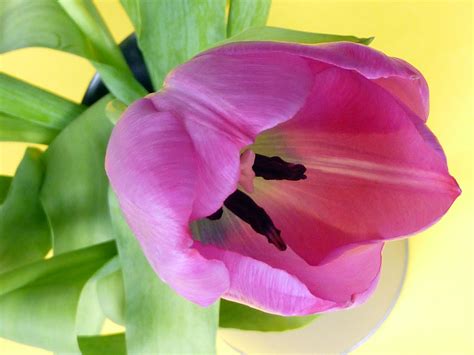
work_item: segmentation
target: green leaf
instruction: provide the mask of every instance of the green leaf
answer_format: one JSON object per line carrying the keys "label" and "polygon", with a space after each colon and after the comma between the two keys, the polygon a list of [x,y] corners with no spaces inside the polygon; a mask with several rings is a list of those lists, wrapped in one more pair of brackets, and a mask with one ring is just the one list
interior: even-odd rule
{"label": "green leaf", "polygon": [[155,89],[159,89],[167,73],[176,66],[183,63],[202,50],[214,43],[224,39],[226,35],[225,22],[225,10],[226,0],[156,0],[152,1],[142,0],[121,0],[134,26],[140,48],[144,56]]}
{"label": "green leaf", "polygon": [[38,143],[48,143],[66,126],[83,111],[85,110],[85,106],[80,105],[51,93],[47,91],[5,74],[0,74],[0,107],[0,140],[23,141]]}
{"label": "green leaf", "polygon": [[[136,81],[121,54],[108,36],[108,32],[94,7],[90,1],[80,2],[76,0],[65,2],[67,8],[74,20],[68,15],[56,0],[1,0],[0,5],[0,24],[0,53],[27,47],[45,47],[65,51],[89,59],[99,72],[105,84],[114,95],[126,103],[130,103],[146,94],[146,90]],[[87,26],[93,24],[92,29]]]}
{"label": "green leaf", "polygon": [[231,0],[230,2],[229,17],[227,27],[227,36],[231,37],[251,27],[264,26],[266,23],[271,5],[271,0]]}
{"label": "green leaf", "polygon": [[127,355],[126,349],[125,334],[123,333],[109,335],[81,337],[78,338],[81,351],[83,355]]}
{"label": "green leaf", "polygon": [[43,258],[51,247],[51,234],[47,219],[39,199],[39,192],[43,180],[44,170],[41,160],[41,151],[29,147],[26,152],[13,180],[2,178],[3,184],[2,193],[5,197],[0,207],[0,273],[4,272]]}
{"label": "green leaf", "polygon": [[318,317],[317,315],[293,317],[287,317],[266,313],[262,311],[245,306],[241,304],[232,302],[222,299],[220,305],[220,309],[219,326],[222,328],[233,328],[245,330],[264,331],[282,331],[299,328],[305,326]]}
{"label": "green leaf", "polygon": [[215,340],[218,323],[218,303],[208,308],[202,308],[186,300],[178,295],[158,278],[148,263],[136,239],[131,232],[123,217],[114,194],[110,193],[110,208],[113,221],[116,228],[117,242],[125,286],[126,308],[125,320],[127,349],[129,354],[167,354],[171,353],[194,354],[215,354]]}
{"label": "green leaf", "polygon": [[126,307],[122,272],[120,268],[120,262],[118,258],[114,258],[108,265],[107,274],[103,274],[97,282],[97,296],[102,310],[107,317],[116,323],[121,325],[125,324],[125,311]]}
{"label": "green leaf", "polygon": [[0,206],[4,201],[10,188],[11,183],[13,179],[12,178],[11,176],[6,176],[0,175]]}
{"label": "green leaf", "polygon": [[12,141],[45,144],[49,144],[60,131],[59,130],[47,127],[9,115],[0,112],[0,141]]}
{"label": "green leaf", "polygon": [[306,32],[274,27],[254,27],[256,28],[251,28],[225,41],[225,43],[231,42],[248,41],[269,41],[286,42],[310,44],[314,44],[330,42],[346,41],[364,44],[367,45],[371,43],[374,37],[364,38],[360,38],[353,36],[326,34],[314,33]]}
{"label": "green leaf", "polygon": [[56,254],[102,242],[113,238],[113,232],[110,220],[107,197],[108,181],[105,172],[104,165],[105,153],[112,126],[105,113],[105,107],[112,97],[108,95],[89,108],[60,133],[49,147],[45,154],[46,171],[44,183],[41,192],[41,199],[53,231],[53,249]]}
{"label": "green leaf", "polygon": [[117,253],[114,241],[79,250],[30,264],[0,275],[0,336],[18,342],[54,351],[68,353],[79,351],[76,334],[76,313],[82,290],[84,285],[91,275],[107,261]]}

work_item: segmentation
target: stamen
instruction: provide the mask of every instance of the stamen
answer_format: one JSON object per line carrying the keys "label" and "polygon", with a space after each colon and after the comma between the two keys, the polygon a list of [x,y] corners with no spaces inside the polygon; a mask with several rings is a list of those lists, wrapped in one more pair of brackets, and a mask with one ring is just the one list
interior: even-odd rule
{"label": "stamen", "polygon": [[281,237],[281,231],[276,228],[271,219],[264,209],[256,204],[249,196],[239,190],[237,190],[229,196],[224,202],[224,206],[228,208],[229,210],[251,226],[254,231],[266,237],[268,242],[276,246],[279,250],[283,251],[287,249],[286,243],[284,241]]}
{"label": "stamen", "polygon": [[255,173],[255,175],[263,178],[267,180],[289,180],[294,181],[303,180],[307,178],[306,174],[305,176],[306,169],[304,165],[300,164],[289,163],[277,156],[271,157],[263,156],[265,155],[255,154],[255,160],[254,164],[252,168]]}

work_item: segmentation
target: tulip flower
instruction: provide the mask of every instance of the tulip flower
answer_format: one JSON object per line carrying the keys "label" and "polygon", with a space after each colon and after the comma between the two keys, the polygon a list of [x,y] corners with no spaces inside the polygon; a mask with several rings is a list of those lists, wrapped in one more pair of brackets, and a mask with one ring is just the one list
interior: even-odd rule
{"label": "tulip flower", "polygon": [[361,45],[341,42],[313,46],[266,42],[248,42],[229,44],[206,51],[170,72],[161,90],[135,102],[127,109],[113,131],[107,150],[106,169],[127,221],[156,273],[181,295],[198,304],[208,306],[221,297],[280,315],[303,315],[351,307],[365,301],[376,287],[381,265],[381,252],[385,241],[413,234],[433,224],[447,211],[461,191],[449,173],[442,148],[425,124],[428,114],[428,87],[422,75],[410,64]]}

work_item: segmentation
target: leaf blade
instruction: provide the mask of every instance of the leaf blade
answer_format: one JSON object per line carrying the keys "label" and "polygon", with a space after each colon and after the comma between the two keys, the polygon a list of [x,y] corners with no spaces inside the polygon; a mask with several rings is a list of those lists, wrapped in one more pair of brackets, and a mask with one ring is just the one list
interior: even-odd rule
{"label": "leaf blade", "polygon": [[262,27],[257,27],[251,28],[230,38],[223,42],[225,43],[247,41],[269,41],[284,42],[308,44],[314,44],[331,42],[346,41],[368,45],[372,42],[373,37],[363,38],[352,36],[315,33],[294,30],[275,27],[264,26]]}
{"label": "leaf blade", "polygon": [[10,141],[25,142],[43,144],[48,144],[59,134],[59,130],[43,126],[33,122],[29,121],[0,112],[0,141]]}
{"label": "leaf blade", "polygon": [[300,328],[306,326],[318,317],[317,315],[296,317],[286,317],[267,313],[247,306],[222,299],[220,306],[220,311],[219,326],[222,328],[231,328],[245,330],[261,331],[265,332],[272,331],[283,331]]}
{"label": "leaf blade", "polygon": [[41,260],[51,247],[51,233],[46,216],[39,199],[39,192],[43,181],[44,169],[41,159],[42,152],[36,149],[30,148],[25,152],[24,157],[18,168],[15,176],[10,182],[5,199],[0,206],[0,274],[37,260]]}
{"label": "leaf blade", "polygon": [[108,181],[105,173],[104,164],[106,147],[112,129],[112,125],[106,115],[105,109],[112,96],[108,95],[92,106],[61,132],[51,144],[45,154],[46,173],[41,193],[41,199],[52,228],[54,232],[53,249],[55,254],[83,247],[113,239],[113,233],[109,214],[107,197]]}
{"label": "leaf blade", "polygon": [[46,127],[60,130],[67,126],[72,120],[85,110],[85,106],[77,104],[40,88],[8,75],[2,73],[0,76],[0,95],[2,99],[0,102],[0,111],[9,115],[21,118]]}
{"label": "leaf blade", "polygon": [[0,289],[2,293],[0,297],[0,336],[22,343],[58,352],[74,353],[79,352],[76,334],[76,313],[83,287],[91,275],[107,261],[117,253],[114,241],[94,246],[30,264],[0,275]]}
{"label": "leaf blade", "polygon": [[[208,308],[202,308],[190,302],[179,296],[157,277],[144,256],[138,242],[129,229],[123,217],[114,194],[110,192],[110,207],[112,216],[117,233],[117,243],[122,267],[127,307],[125,317],[127,350],[130,354],[151,353],[165,354],[170,353],[198,353],[215,354],[215,340],[218,323],[218,303]],[[135,276],[140,274],[140,280]]]}
{"label": "leaf blade", "polygon": [[[120,0],[131,20],[135,29],[139,46],[144,56],[155,90],[160,89],[164,78],[171,69],[189,59],[200,51],[214,43],[225,39],[225,0],[156,0],[152,1],[140,0]],[[160,21],[155,20],[160,17]]]}
{"label": "leaf blade", "polygon": [[[0,29],[0,53],[27,47],[44,47],[68,52],[85,58],[91,61],[103,78],[105,84],[115,96],[128,104],[137,99],[147,94],[146,90],[137,82],[126,64],[123,64],[124,60],[118,49],[113,52],[111,42],[101,45],[105,40],[105,36],[95,36],[94,39],[100,38],[101,42],[91,41],[65,11],[57,1],[51,0],[2,0],[0,4],[0,21],[2,25]],[[87,1],[88,6],[81,6],[82,2],[75,0],[67,3],[72,7],[77,6],[82,10],[77,12],[84,17],[88,16],[96,20],[98,15],[94,10],[93,4]],[[95,28],[105,29],[97,23]],[[104,48],[108,48],[107,52],[103,53]],[[89,21],[90,24],[97,21]]]}
{"label": "leaf blade", "polygon": [[106,335],[96,336],[82,336],[78,338],[81,351],[83,355],[102,355],[106,354],[121,355],[127,355],[126,348],[125,333],[119,333],[117,334]]}
{"label": "leaf blade", "polygon": [[227,27],[227,37],[231,37],[252,27],[263,26],[266,24],[271,5],[271,0],[231,0],[230,5],[228,22]]}

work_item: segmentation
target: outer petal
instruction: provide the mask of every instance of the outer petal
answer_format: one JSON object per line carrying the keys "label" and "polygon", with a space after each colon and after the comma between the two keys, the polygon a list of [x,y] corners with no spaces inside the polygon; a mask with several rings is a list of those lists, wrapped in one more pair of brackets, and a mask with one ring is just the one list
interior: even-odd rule
{"label": "outer petal", "polygon": [[215,301],[229,286],[228,272],[222,261],[208,260],[191,247],[193,242],[189,233],[188,224],[196,191],[196,179],[200,162],[192,140],[182,122],[168,113],[158,113],[149,99],[143,99],[133,104],[116,126],[109,143],[106,160],[106,169],[113,188],[117,195],[122,209],[131,228],[138,239],[149,261],[160,277],[187,298],[202,305],[208,305]]}
{"label": "outer petal", "polygon": [[269,312],[287,315],[303,315],[350,307],[363,301],[372,293],[378,280],[381,262],[381,242],[349,248],[329,263],[319,266],[310,266],[290,248],[283,252],[268,244],[264,237],[255,233],[251,228],[226,210],[221,220],[216,222],[207,220],[199,221],[193,230],[200,240],[199,249],[203,255],[223,261],[230,270],[231,286],[223,297],[262,309]]}
{"label": "outer petal", "polygon": [[315,88],[305,108],[293,119],[265,133],[255,147],[255,151],[271,155],[280,155],[288,160],[304,164],[308,168],[306,180],[297,182],[275,181],[256,182],[254,198],[266,207],[267,211],[278,224],[287,243],[309,263],[317,265],[331,253],[340,253],[343,247],[354,243],[390,239],[414,233],[434,223],[446,212],[460,192],[455,180],[449,175],[445,159],[439,144],[423,123],[397,103],[387,92],[357,73],[331,68],[319,74],[316,79]]}
{"label": "outer petal", "polygon": [[236,54],[230,56],[222,54],[215,55],[211,54],[199,56],[179,67],[166,78],[164,92],[151,98],[159,109],[179,112],[180,116],[197,121],[212,129],[218,129],[220,133],[236,137],[245,144],[250,144],[259,133],[291,118],[303,105],[313,85],[313,74],[309,64],[304,59],[284,53],[263,53]]}
{"label": "outer petal", "polygon": [[419,71],[409,64],[401,59],[389,57],[384,54],[364,45],[346,42],[327,43],[313,46],[294,44],[270,42],[246,42],[244,43],[235,43],[212,49],[206,53],[214,54],[235,55],[262,53],[271,53],[278,54],[283,53],[296,55],[302,58],[306,58],[344,69],[356,71],[365,77],[374,81],[388,91],[409,108],[425,122],[429,112],[429,95],[427,83]]}
{"label": "outer petal", "polygon": [[229,272],[223,262],[206,259],[195,249],[188,228],[189,222],[212,214],[237,187],[239,176],[240,149],[252,142],[257,134],[280,123],[295,115],[302,106],[312,87],[313,77],[310,67],[304,60],[294,56],[257,54],[242,56],[208,56],[197,58],[178,68],[168,79],[164,90],[135,103],[128,109],[114,130],[108,147],[106,167],[111,183],[117,195],[128,222],[141,244],[148,259],[158,274],[176,290],[189,299],[203,305],[213,303],[229,286]]}

